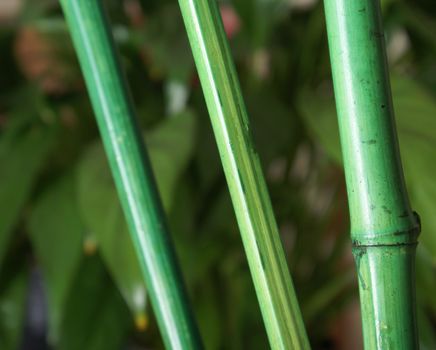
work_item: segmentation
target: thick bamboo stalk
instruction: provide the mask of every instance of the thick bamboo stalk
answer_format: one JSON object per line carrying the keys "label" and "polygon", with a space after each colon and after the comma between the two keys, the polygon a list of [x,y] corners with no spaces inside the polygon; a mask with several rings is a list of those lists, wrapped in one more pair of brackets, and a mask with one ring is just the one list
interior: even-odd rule
{"label": "thick bamboo stalk", "polygon": [[365,349],[417,349],[418,345],[416,321],[414,260],[419,226],[417,218],[411,210],[404,182],[394,119],[379,0],[324,0],[336,99],[351,219],[351,234],[359,281]]}
{"label": "thick bamboo stalk", "polygon": [[309,345],[278,231],[257,153],[254,148],[245,106],[216,1],[212,0],[179,0],[182,12],[207,104],[241,233],[249,265],[272,349],[308,349]]}
{"label": "thick bamboo stalk", "polygon": [[197,329],[192,319],[170,239],[147,153],[140,135],[132,102],[123,77],[107,19],[100,0],[60,0],[63,8],[84,75],[120,199],[135,247],[164,342],[168,349],[200,349],[201,344]]}

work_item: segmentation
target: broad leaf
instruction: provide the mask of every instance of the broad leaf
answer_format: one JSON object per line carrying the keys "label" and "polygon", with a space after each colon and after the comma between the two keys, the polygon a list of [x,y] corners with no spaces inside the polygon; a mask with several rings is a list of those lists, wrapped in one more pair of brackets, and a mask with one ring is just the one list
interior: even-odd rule
{"label": "broad leaf", "polygon": [[254,48],[263,47],[269,37],[273,32],[275,23],[277,20],[286,16],[290,12],[291,8],[285,1],[279,0],[234,0],[232,3],[237,11],[242,21],[241,29],[246,37],[246,41],[250,43]]}
{"label": "broad leaf", "polygon": [[[103,148],[99,142],[89,148],[79,165],[78,172],[78,190],[80,210],[87,228],[94,236],[101,250],[102,256],[127,303],[137,319],[142,317],[145,309],[146,297],[145,286],[131,238],[128,231],[104,152]],[[177,180],[184,169],[192,153],[194,138],[194,118],[192,114],[185,113],[164,121],[158,128],[147,134],[146,141],[153,168],[157,181],[164,208],[168,211],[171,205]]]}
{"label": "broad leaf", "polygon": [[193,58],[190,50],[187,36],[178,5],[174,3],[161,7],[159,14],[149,18],[145,31],[137,32],[134,38],[137,45],[143,48],[149,60],[150,75],[155,79],[161,79],[166,77],[172,80],[177,80],[187,82],[191,78],[195,71]]}
{"label": "broad leaf", "polygon": [[64,350],[117,350],[121,349],[131,327],[131,323],[128,310],[122,298],[105,269],[99,257],[95,255],[83,259],[69,292],[63,314],[60,334],[59,349]]}
{"label": "broad leaf", "polygon": [[423,246],[419,245],[417,250],[416,263],[416,274],[417,272],[416,280],[417,284],[416,288],[418,305],[419,305],[418,312],[418,318],[420,345],[421,349],[436,349],[436,336],[434,330],[434,326],[432,323],[432,315],[434,315],[436,311],[436,301],[434,297],[434,290],[436,289],[435,268],[434,264],[432,262],[432,258]]}
{"label": "broad leaf", "polygon": [[222,341],[221,336],[223,326],[221,309],[218,302],[219,298],[219,293],[211,278],[209,278],[209,281],[203,282],[201,291],[197,292],[195,297],[196,307],[196,318],[199,324],[200,330],[205,342],[205,347],[212,350],[221,348],[220,345]]}
{"label": "broad leaf", "polygon": [[[427,247],[434,260],[436,257],[436,241],[434,233],[436,232],[436,217],[433,212],[436,205],[436,185],[432,179],[436,170],[435,156],[436,138],[435,132],[436,128],[436,99],[416,83],[409,79],[401,78],[395,78],[392,82],[393,97],[398,131],[405,175],[413,208],[420,214],[423,225],[423,232],[419,240]],[[307,126],[312,133],[316,141],[320,143],[326,152],[336,161],[341,162],[339,139],[335,108],[332,94],[304,94],[300,100],[300,108]]]}
{"label": "broad leaf", "polygon": [[28,279],[28,275],[26,269],[20,269],[0,292],[0,348],[3,350],[13,350],[18,349],[23,329],[26,302]]}
{"label": "broad leaf", "polygon": [[295,118],[289,118],[290,111],[274,94],[269,88],[255,90],[247,96],[247,107],[249,114],[256,147],[260,155],[263,167],[267,168],[271,161],[281,155],[287,154],[295,151],[296,146],[295,144],[299,137],[297,125],[295,123]]}
{"label": "broad leaf", "polygon": [[327,307],[333,303],[335,299],[343,293],[345,289],[351,285],[354,281],[354,270],[353,273],[348,272],[344,273],[342,272],[337,275],[332,281],[328,281],[325,285],[319,288],[316,292],[311,295],[306,302],[302,306],[302,311],[304,318],[306,324],[313,323],[317,316],[322,315],[322,313]]}
{"label": "broad leaf", "polygon": [[24,205],[30,194],[36,179],[53,144],[53,132],[50,128],[26,127],[15,125],[4,132],[1,136],[0,149],[0,211],[1,215],[0,226],[0,263],[2,262],[14,227]]}
{"label": "broad leaf", "polygon": [[176,187],[178,179],[185,169],[192,155],[195,142],[195,132],[196,130],[195,117],[191,112],[185,112],[174,116],[166,120],[157,128],[147,134],[145,139],[159,191],[165,210],[168,212],[172,205],[173,197]]}
{"label": "broad leaf", "polygon": [[48,294],[49,304],[49,338],[53,344],[57,343],[61,318],[66,298],[83,254],[82,245],[84,228],[79,215],[75,194],[74,176],[67,176],[47,190],[35,204],[30,216],[29,225],[30,238],[42,271]]}

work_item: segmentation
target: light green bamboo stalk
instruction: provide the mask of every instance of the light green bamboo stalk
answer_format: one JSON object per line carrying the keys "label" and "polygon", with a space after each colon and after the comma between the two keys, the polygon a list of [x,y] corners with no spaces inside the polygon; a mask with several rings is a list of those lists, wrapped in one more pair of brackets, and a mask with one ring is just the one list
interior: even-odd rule
{"label": "light green bamboo stalk", "polygon": [[180,5],[208,107],[237,218],[252,276],[272,349],[308,349],[309,345],[285,257],[257,153],[254,148],[246,110],[217,5],[216,0],[179,0]]}
{"label": "light green bamboo stalk", "polygon": [[123,78],[107,19],[100,0],[61,0],[62,5],[85,78],[97,120],[123,209],[135,247],[164,342],[167,349],[198,349],[202,347],[196,326],[192,319],[167,229],[165,219],[147,154],[137,124],[132,102]]}
{"label": "light green bamboo stalk", "polygon": [[365,349],[418,349],[418,339],[416,321],[414,256],[420,224],[410,207],[404,182],[395,127],[384,41],[379,0],[324,0],[337,107],[351,218],[351,232],[359,282]]}

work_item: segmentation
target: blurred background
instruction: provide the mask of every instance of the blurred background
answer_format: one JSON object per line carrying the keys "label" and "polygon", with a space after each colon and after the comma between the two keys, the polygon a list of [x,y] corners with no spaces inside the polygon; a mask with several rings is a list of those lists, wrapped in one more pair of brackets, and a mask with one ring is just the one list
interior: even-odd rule
{"label": "blurred background", "polygon": [[[32,349],[162,349],[162,344],[116,195],[82,77],[57,0],[0,0],[0,349]],[[315,0],[233,0],[220,2],[222,16],[237,67],[254,134],[291,271],[313,349],[358,349],[362,347],[356,276],[350,246],[347,202],[341,161],[322,2]],[[114,33],[151,159],[191,300],[207,349],[268,349],[268,343],[205,105],[176,0],[106,0]],[[420,213],[423,227],[417,258],[417,286],[421,349],[436,349],[436,214],[436,17],[436,3],[432,0],[382,0],[393,95],[405,174],[413,208]]]}

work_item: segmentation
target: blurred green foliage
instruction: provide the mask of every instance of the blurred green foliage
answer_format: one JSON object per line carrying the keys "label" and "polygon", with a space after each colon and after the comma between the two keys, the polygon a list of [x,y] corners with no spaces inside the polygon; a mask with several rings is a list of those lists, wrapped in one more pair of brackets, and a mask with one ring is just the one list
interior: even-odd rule
{"label": "blurred green foliage", "polygon": [[[41,270],[47,302],[47,341],[54,349],[160,349],[162,345],[108,168],[78,64],[58,3],[53,0],[12,0],[0,13],[0,284],[0,347],[5,350],[18,348],[24,337],[28,297],[33,293],[28,274],[36,267]],[[358,297],[348,233],[348,211],[342,170],[322,5],[319,1],[263,0],[233,0],[220,3],[250,116],[255,140],[263,164],[278,223],[312,344],[315,349],[347,349],[347,335],[359,328],[358,323],[347,323],[348,331],[339,331]],[[177,3],[169,0],[106,0],[114,32],[134,100],[194,310],[208,349],[267,349],[266,336],[204,102]],[[422,349],[436,349],[436,300],[432,294],[436,287],[436,215],[436,186],[434,182],[436,135],[436,4],[431,0],[384,0],[383,7],[394,100],[405,173],[413,207],[422,215],[423,231],[418,251],[417,280]]]}

